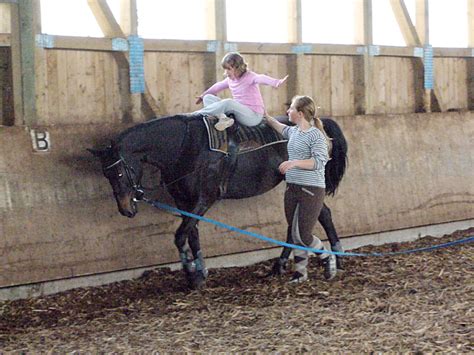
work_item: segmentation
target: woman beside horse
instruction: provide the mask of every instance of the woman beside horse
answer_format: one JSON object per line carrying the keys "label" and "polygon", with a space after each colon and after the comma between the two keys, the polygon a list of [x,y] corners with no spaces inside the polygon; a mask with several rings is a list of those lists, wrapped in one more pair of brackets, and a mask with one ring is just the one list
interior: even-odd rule
{"label": "woman beside horse", "polygon": [[[324,130],[322,122],[316,115],[316,107],[313,99],[307,96],[295,96],[287,112],[289,119],[296,126],[289,126],[281,123],[272,117],[267,116],[267,123],[287,140],[288,160],[282,162],[279,166],[279,171],[285,175],[287,186],[284,197],[285,215],[288,225],[287,236],[288,242],[314,249],[325,249],[320,239],[312,235],[312,231],[318,219],[323,205],[326,192],[325,175],[325,167],[329,159],[330,148],[331,142]],[[308,280],[307,268],[309,251],[300,249],[294,249],[295,270],[290,282],[297,283]],[[336,256],[321,252],[320,257],[324,267],[324,275],[327,280],[336,277]]]}

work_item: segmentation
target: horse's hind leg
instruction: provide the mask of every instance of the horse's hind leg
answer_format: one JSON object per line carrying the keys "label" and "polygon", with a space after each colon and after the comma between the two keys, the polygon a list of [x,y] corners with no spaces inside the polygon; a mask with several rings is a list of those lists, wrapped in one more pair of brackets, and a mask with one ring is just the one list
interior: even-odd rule
{"label": "horse's hind leg", "polygon": [[[318,219],[326,233],[331,246],[331,250],[338,252],[344,252],[342,247],[334,225],[332,220],[332,216],[331,211],[328,206],[324,204],[319,216]],[[336,255],[337,264],[337,268],[341,270],[343,269],[343,257]]]}

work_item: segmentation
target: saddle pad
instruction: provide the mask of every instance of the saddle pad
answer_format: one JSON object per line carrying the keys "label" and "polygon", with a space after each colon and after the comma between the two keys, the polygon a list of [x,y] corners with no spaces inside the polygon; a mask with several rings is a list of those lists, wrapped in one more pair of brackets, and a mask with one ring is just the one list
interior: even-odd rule
{"label": "saddle pad", "polygon": [[[264,123],[251,127],[240,125],[236,134],[236,139],[239,145],[239,154],[259,149],[272,144],[283,142],[288,142],[280,134]],[[227,154],[228,152],[228,129],[223,131],[219,131],[213,126],[218,122],[218,118],[213,116],[202,116],[207,129],[210,149],[214,151],[218,151]]]}

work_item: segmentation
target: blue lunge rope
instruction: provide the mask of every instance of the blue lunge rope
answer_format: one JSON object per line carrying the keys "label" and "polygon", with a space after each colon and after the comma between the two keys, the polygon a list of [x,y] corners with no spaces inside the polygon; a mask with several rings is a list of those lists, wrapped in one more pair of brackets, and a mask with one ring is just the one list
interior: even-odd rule
{"label": "blue lunge rope", "polygon": [[340,256],[390,256],[404,254],[408,254],[418,252],[429,251],[437,249],[449,247],[455,245],[474,241],[474,236],[463,239],[428,247],[414,249],[410,250],[384,253],[363,253],[341,252],[330,251],[328,250],[315,249],[284,242],[264,236],[259,234],[244,230],[238,228],[206,217],[197,215],[162,203],[145,198],[142,200],[156,207],[171,212],[178,213],[185,216],[193,218],[216,225],[217,226],[242,234],[246,235],[271,243],[286,247],[308,251],[319,254],[330,254]]}

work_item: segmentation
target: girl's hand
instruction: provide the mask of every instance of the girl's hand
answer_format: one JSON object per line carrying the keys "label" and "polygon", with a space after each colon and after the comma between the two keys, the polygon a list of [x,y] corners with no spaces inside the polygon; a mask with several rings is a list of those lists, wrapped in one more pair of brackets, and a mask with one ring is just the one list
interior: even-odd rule
{"label": "girl's hand", "polygon": [[197,99],[195,103],[198,104],[202,103],[203,100],[201,96],[199,96],[195,98]]}
{"label": "girl's hand", "polygon": [[296,167],[296,161],[285,161],[279,165],[279,170],[281,174],[286,174],[287,171],[291,169]]}
{"label": "girl's hand", "polygon": [[286,82],[287,78],[288,80],[289,75],[287,75],[282,79],[281,80],[279,84],[279,86]]}

